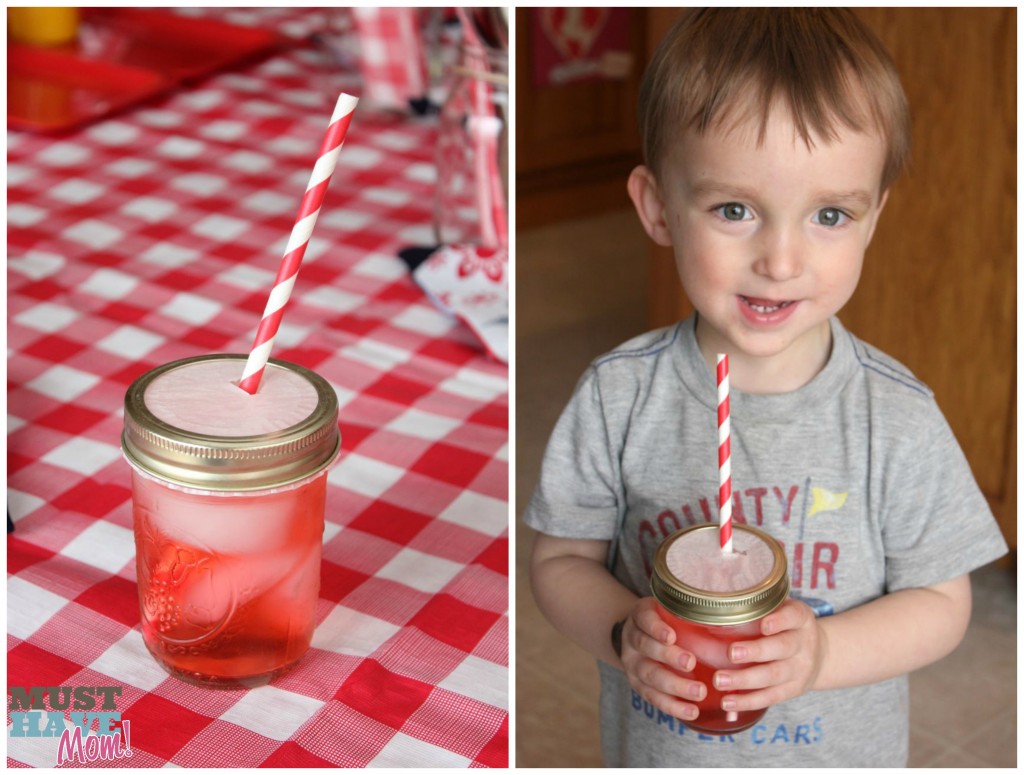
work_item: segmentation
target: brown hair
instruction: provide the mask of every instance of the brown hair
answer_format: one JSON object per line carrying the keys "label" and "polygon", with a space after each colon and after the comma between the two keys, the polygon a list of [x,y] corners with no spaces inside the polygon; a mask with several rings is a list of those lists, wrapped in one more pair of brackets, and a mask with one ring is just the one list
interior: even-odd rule
{"label": "brown hair", "polygon": [[[909,109],[896,69],[880,41],[850,10],[834,8],[719,8],[694,10],[683,15],[665,37],[644,74],[639,97],[640,130],[646,164],[657,175],[667,145],[679,132],[694,129],[700,134],[719,126],[747,102],[746,110],[760,112],[760,137],[762,142],[773,101],[782,98],[790,110],[799,135],[810,147],[813,134],[827,141],[835,139],[837,123],[856,131],[877,130],[888,144],[880,188],[887,189],[907,163],[910,143]],[[737,118],[754,117],[756,113],[740,113]]]}

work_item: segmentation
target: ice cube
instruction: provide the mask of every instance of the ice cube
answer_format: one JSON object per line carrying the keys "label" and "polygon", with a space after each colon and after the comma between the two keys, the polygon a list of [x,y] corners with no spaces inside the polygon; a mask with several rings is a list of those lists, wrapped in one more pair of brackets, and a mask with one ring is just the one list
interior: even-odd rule
{"label": "ice cube", "polygon": [[256,553],[268,553],[286,544],[294,521],[303,517],[295,513],[301,500],[291,493],[254,497],[243,495],[200,495],[189,494],[142,479],[137,475],[133,494],[136,510],[152,523],[153,527],[176,543],[200,548],[219,555],[250,555]]}
{"label": "ice cube", "polygon": [[683,631],[677,631],[678,639],[677,645],[693,654],[697,660],[706,665],[716,668],[724,668],[732,666],[727,651],[729,644],[689,626]]}
{"label": "ice cube", "polygon": [[319,589],[320,546],[288,552],[282,549],[256,557],[245,558],[213,556],[195,548],[163,541],[160,547],[143,557],[149,582],[144,604],[146,615],[164,639],[182,643],[196,643],[218,633],[237,610],[262,597],[271,604],[286,607],[309,602],[310,589]]}

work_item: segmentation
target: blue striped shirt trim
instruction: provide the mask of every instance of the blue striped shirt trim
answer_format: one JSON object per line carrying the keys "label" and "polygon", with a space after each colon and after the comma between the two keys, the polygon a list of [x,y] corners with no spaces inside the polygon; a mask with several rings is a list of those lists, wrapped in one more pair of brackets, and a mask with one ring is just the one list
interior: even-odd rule
{"label": "blue striped shirt trim", "polygon": [[866,345],[855,338],[851,332],[847,331],[855,355],[861,366],[927,397],[931,395],[926,385],[905,372],[899,370],[890,364],[874,356]]}
{"label": "blue striped shirt trim", "polygon": [[680,331],[684,323],[680,322],[675,326],[671,336],[668,340],[663,339],[645,347],[632,350],[626,350],[614,351],[596,360],[593,365],[597,367],[616,359],[642,357],[657,355],[672,345],[678,339]]}

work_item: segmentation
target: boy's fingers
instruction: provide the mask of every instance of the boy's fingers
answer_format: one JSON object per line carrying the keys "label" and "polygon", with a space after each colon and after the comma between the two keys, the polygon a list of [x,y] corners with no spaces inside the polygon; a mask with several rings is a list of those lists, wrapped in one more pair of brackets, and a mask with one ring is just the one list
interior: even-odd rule
{"label": "boy's fingers", "polygon": [[793,697],[795,693],[789,691],[789,685],[785,684],[779,686],[773,686],[767,689],[739,694],[727,694],[722,697],[722,706],[724,710],[747,711],[768,708]]}
{"label": "boy's fingers", "polygon": [[691,719],[696,717],[697,708],[693,703],[704,699],[708,691],[702,683],[682,678],[654,662],[648,661],[640,670],[637,675],[639,682],[633,687],[642,698],[664,712],[680,718]]}
{"label": "boy's fingers", "polygon": [[624,630],[623,639],[637,652],[651,660],[662,663],[675,669],[687,672],[693,669],[695,660],[692,654],[674,645],[666,645],[661,641],[654,638],[641,629],[628,627]]}
{"label": "boy's fingers", "polygon": [[647,702],[663,712],[674,717],[686,720],[696,719],[699,713],[698,707],[691,703],[683,701],[671,695],[651,690],[646,693],[642,693],[641,697]]}
{"label": "boy's fingers", "polygon": [[772,661],[738,670],[717,670],[712,679],[715,687],[722,691],[752,691],[775,687],[790,681],[795,678],[785,662]]}
{"label": "boy's fingers", "polygon": [[790,599],[775,611],[762,619],[761,626],[761,634],[766,636],[781,632],[800,628],[810,619],[814,619],[814,614],[806,604]]}
{"label": "boy's fingers", "polygon": [[734,664],[755,663],[762,663],[787,659],[795,655],[799,650],[800,642],[796,634],[790,631],[786,631],[774,636],[766,637],[753,641],[734,642],[729,649],[729,658]]}
{"label": "boy's fingers", "polygon": [[675,640],[675,633],[661,618],[652,604],[644,600],[638,606],[633,618],[637,627],[651,637],[666,645],[672,645]]}
{"label": "boy's fingers", "polygon": [[679,698],[698,701],[704,699],[708,691],[703,683],[685,678],[667,669],[661,664],[648,659],[638,672],[638,676],[645,685],[665,694]]}

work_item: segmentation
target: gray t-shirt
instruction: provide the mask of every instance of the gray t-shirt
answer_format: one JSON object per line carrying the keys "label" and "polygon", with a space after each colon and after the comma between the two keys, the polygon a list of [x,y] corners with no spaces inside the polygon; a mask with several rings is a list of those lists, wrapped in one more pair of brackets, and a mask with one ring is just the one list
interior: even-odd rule
{"label": "gray t-shirt", "polygon": [[[732,389],[730,399],[733,520],[765,529],[785,546],[793,596],[809,604],[819,616],[842,612],[899,589],[930,585],[962,575],[1005,554],[1008,549],[964,456],[929,389],[899,363],[854,337],[833,317],[831,355],[825,368],[809,384],[789,394],[755,395]],[[675,326],[639,336],[591,363],[557,425],[546,450],[540,482],[525,513],[525,522],[543,533],[563,537],[612,541],[609,564],[617,579],[636,593],[649,596],[650,563],[662,538],[688,525],[717,520],[718,463],[715,377],[699,354],[693,316]],[[853,689],[813,692],[771,708],[756,726],[732,736],[709,736],[694,732],[640,700],[621,671],[600,662],[602,741],[607,766],[906,766],[909,704],[907,676]]]}

